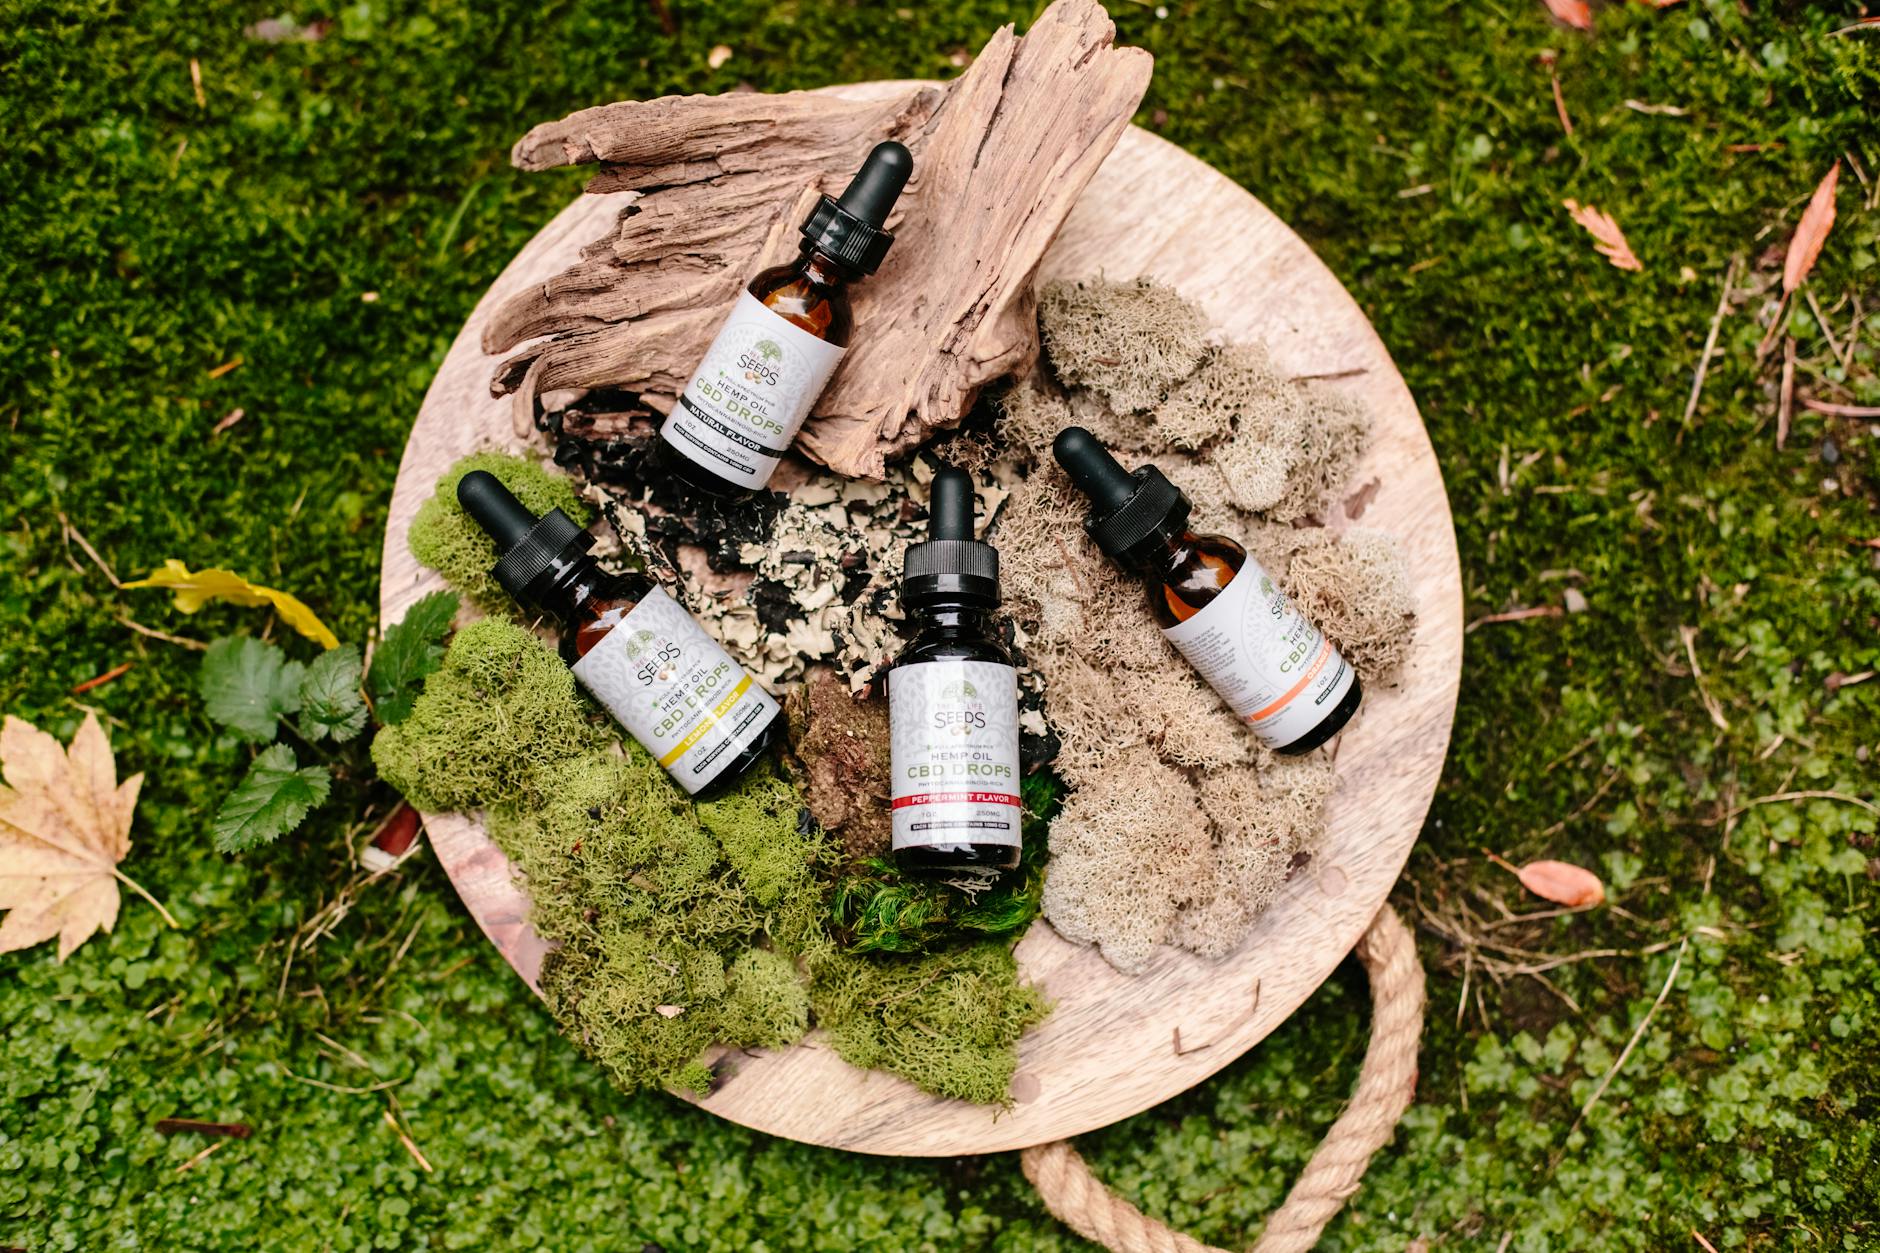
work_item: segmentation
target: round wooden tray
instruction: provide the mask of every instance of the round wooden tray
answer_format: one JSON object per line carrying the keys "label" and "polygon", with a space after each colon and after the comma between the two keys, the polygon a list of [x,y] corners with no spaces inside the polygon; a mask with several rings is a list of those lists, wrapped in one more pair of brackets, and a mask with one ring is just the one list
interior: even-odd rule
{"label": "round wooden tray", "polygon": [[[1361,523],[1391,532],[1406,552],[1420,607],[1416,647],[1396,689],[1367,691],[1364,710],[1337,747],[1338,790],[1330,804],[1328,838],[1309,871],[1293,880],[1237,953],[1217,963],[1165,947],[1142,975],[1119,975],[1091,948],[1066,942],[1047,924],[1034,925],[1016,950],[1024,977],[1042,986],[1055,1008],[1022,1043],[1011,1108],[1003,1111],[930,1096],[895,1076],[848,1067],[814,1034],[788,1051],[742,1055],[702,1108],[755,1129],[820,1145],[880,1154],[942,1156],[1009,1150],[1084,1132],[1135,1114],[1209,1077],[1287,1019],[1351,948],[1394,884],[1420,829],[1444,761],[1459,681],[1462,640],[1460,575],[1442,476],[1411,396],[1364,314],[1312,251],[1259,201],[1202,162],[1148,132],[1131,127],[1088,187],[1043,263],[1041,278],[1154,275],[1200,303],[1227,338],[1261,340],[1292,375],[1338,375],[1378,416],[1374,442],[1353,483],[1381,481]],[[510,264],[470,315],[428,392],[403,457],[392,500],[382,565],[381,620],[396,622],[415,598],[442,585],[407,552],[408,524],[446,466],[478,446],[516,446],[509,405],[488,392],[493,362],[478,347],[482,326],[503,299],[566,268],[619,211],[621,195],[583,196],[560,213]],[[529,902],[475,815],[425,815],[432,846],[473,917],[521,976],[535,988],[546,946],[528,923]]]}

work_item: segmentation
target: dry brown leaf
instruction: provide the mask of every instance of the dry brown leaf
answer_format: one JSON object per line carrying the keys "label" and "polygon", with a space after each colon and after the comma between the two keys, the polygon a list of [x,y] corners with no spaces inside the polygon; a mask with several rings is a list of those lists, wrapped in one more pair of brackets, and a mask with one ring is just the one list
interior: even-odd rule
{"label": "dry brown leaf", "polygon": [[1783,292],[1785,296],[1792,294],[1812,271],[1835,220],[1835,197],[1841,163],[1837,160],[1815,190],[1791,240],[1784,263]]}
{"label": "dry brown leaf", "polygon": [[111,930],[120,907],[118,880],[152,898],[116,868],[131,847],[128,832],[143,776],[139,774],[119,784],[109,743],[95,716],[88,714],[68,748],[23,720],[8,715],[0,729],[0,764],[7,786],[0,786],[0,908],[9,911],[0,927],[0,953],[26,948],[58,935],[60,961],[99,929]]}
{"label": "dry brown leaf", "polygon": [[1590,871],[1572,864],[1553,860],[1541,860],[1526,864],[1516,871],[1517,878],[1528,891],[1547,900],[1574,909],[1590,907],[1602,903],[1605,897],[1602,881]]}
{"label": "dry brown leaf", "polygon": [[1594,237],[1596,250],[1618,268],[1631,271],[1642,271],[1644,267],[1626,240],[1620,228],[1612,216],[1589,205],[1583,206],[1571,197],[1562,202],[1576,223]]}
{"label": "dry brown leaf", "polygon": [[1548,9],[1556,19],[1581,30],[1591,30],[1593,26],[1593,14],[1589,3],[1585,0],[1544,0]]}

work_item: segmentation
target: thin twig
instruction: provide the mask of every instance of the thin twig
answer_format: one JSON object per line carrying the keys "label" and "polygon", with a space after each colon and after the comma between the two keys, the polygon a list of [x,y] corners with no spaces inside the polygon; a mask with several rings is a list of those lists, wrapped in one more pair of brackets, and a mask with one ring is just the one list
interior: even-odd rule
{"label": "thin twig", "polygon": [[134,663],[126,662],[76,685],[69,690],[72,695],[79,695],[109,683],[121,677],[133,668]]}
{"label": "thin twig", "polygon": [[127,617],[120,617],[116,620],[122,625],[138,634],[194,651],[206,651],[209,646],[206,642],[174,635],[141,625]]}
{"label": "thin twig", "polygon": [[1566,1137],[1569,1141],[1604,1094],[1611,1082],[1629,1058],[1646,1031],[1656,1012],[1669,994],[1681,967],[1683,957],[1688,947],[1688,934],[1680,944],[1665,983],[1621,1052],[1584,1105]]}
{"label": "thin twig", "polygon": [[1784,357],[1780,384],[1776,433],[1776,448],[1781,451],[1785,446],[1790,428],[1793,408],[1796,349],[1793,336],[1784,339]]}
{"label": "thin twig", "polygon": [[1726,732],[1730,730],[1730,723],[1724,715],[1720,704],[1708,690],[1694,651],[1694,641],[1698,632],[1697,628],[1680,626],[1679,631],[1683,641],[1701,701],[1712,723],[1719,729]]}
{"label": "thin twig", "polygon": [[157,1120],[153,1128],[157,1133],[167,1135],[191,1133],[220,1137],[249,1138],[253,1129],[246,1123],[225,1123],[192,1119],[171,1117]]}
{"label": "thin twig", "polygon": [[428,1173],[433,1173],[433,1168],[413,1140],[399,1124],[389,1107],[384,1112],[385,1121],[390,1125],[397,1135],[401,1143],[422,1170]]}
{"label": "thin twig", "polygon": [[[1562,831],[1572,822],[1582,816],[1601,800],[1616,782],[1620,776],[1618,768],[1612,767],[1594,793],[1571,812],[1548,828],[1542,831],[1536,839],[1536,843],[1543,842]],[[1518,868],[1506,867],[1518,874]]]}
{"label": "thin twig", "polygon": [[1765,804],[1801,800],[1825,799],[1853,804],[1879,816],[1880,806],[1858,797],[1836,791],[1820,790],[1801,790],[1797,791],[1786,791],[1752,799],[1727,813],[1726,817],[1736,817],[1753,807]]}
{"label": "thin twig", "polygon": [[1715,1246],[1694,1227],[1691,1230],[1691,1234],[1707,1253],[1719,1253]]}
{"label": "thin twig", "polygon": [[285,988],[290,974],[300,937],[296,934],[290,937],[287,953],[280,981],[277,988],[276,1005],[280,1005],[284,997]]}
{"label": "thin twig", "polygon": [[332,1039],[323,1033],[314,1030],[313,1035],[317,1039],[340,1055],[343,1060],[358,1068],[370,1071],[372,1066],[362,1055]]}
{"label": "thin twig", "polygon": [[1847,335],[1845,349],[1840,363],[1844,372],[1850,371],[1852,367],[1852,357],[1859,344],[1859,332],[1863,316],[1859,293],[1852,294],[1853,312]]}
{"label": "thin twig", "polygon": [[1557,987],[1542,973],[1538,971],[1528,971],[1528,975],[1558,999],[1576,1014],[1583,1014],[1583,1007],[1571,995]]}
{"label": "thin twig", "polygon": [[1823,314],[1811,286],[1804,288],[1804,295],[1815,318],[1819,329],[1827,343],[1831,353],[1838,360],[1842,355],[1840,347],[1834,336],[1827,317]]}
{"label": "thin twig", "polygon": [[1733,256],[1727,268],[1717,308],[1710,324],[1705,342],[1695,374],[1682,421],[1684,425],[1689,425],[1697,407],[1719,336],[1721,323],[1727,311],[1735,278],[1741,258]]}
{"label": "thin twig", "polygon": [[230,1141],[217,1139],[184,1162],[177,1166],[174,1173],[181,1174],[191,1169],[214,1153],[227,1145]]}
{"label": "thin twig", "polygon": [[1764,337],[1758,344],[1755,355],[1758,365],[1766,358],[1786,324],[1786,315],[1788,306],[1789,294],[1785,292],[1779,299],[1774,317]]}
{"label": "thin twig", "polygon": [[1804,408],[1827,415],[1854,418],[1871,418],[1880,417],[1880,407],[1842,404],[1818,400],[1813,398],[1804,398],[1801,402]]}
{"label": "thin twig", "polygon": [[1553,605],[1545,605],[1490,614],[1474,620],[1465,627],[1465,634],[1472,632],[1480,626],[1499,623],[1512,622],[1544,617],[1560,617],[1565,612],[1561,606]]}
{"label": "thin twig", "polygon": [[358,1087],[334,1084],[309,1077],[298,1076],[283,1064],[282,1071],[288,1078],[301,1083],[342,1094],[353,1095],[370,1095],[397,1086],[407,1081],[405,1078],[393,1079],[365,1087]]}
{"label": "thin twig", "polygon": [[56,514],[66,536],[76,541],[91,560],[107,578],[114,588],[121,588],[122,584],[119,578],[84,535],[71,523],[62,511]]}
{"label": "thin twig", "polygon": [[1568,112],[1560,82],[1556,74],[1551,74],[1552,92],[1558,118],[1567,137],[1573,137],[1574,127]]}

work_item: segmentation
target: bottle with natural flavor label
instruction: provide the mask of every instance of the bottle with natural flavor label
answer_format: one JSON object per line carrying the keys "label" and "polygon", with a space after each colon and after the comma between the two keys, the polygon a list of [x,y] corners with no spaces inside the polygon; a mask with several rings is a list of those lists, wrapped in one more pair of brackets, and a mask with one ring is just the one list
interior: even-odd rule
{"label": "bottle with natural flavor label", "polygon": [[729,787],[758,763],[784,726],[779,705],[672,597],[641,573],[608,574],[588,553],[594,537],[558,508],[538,518],[493,475],[476,470],[461,478],[456,495],[465,510],[495,542],[500,558],[492,574],[511,596],[555,614],[565,627],[560,650],[578,680],[691,796],[705,798]]}
{"label": "bottle with natural flavor label", "polygon": [[937,472],[930,489],[929,540],[906,548],[901,600],[917,634],[886,671],[891,725],[892,847],[897,862],[910,872],[943,877],[987,877],[1020,864],[1022,816],[1016,671],[993,631],[991,616],[999,604],[998,555],[992,545],[974,539],[974,490],[970,475],[950,466]]}
{"label": "bottle with natural flavor label", "polygon": [[717,494],[738,494],[765,487],[844,353],[853,323],[846,284],[877,271],[894,239],[883,227],[912,170],[912,156],[904,145],[891,141],[876,145],[839,200],[825,195],[802,226],[801,257],[757,274],[740,297],[660,430],[662,461],[673,473],[700,489]]}
{"label": "bottle with natural flavor label", "polygon": [[1085,531],[1106,556],[1149,580],[1150,609],[1169,640],[1259,738],[1277,752],[1298,755],[1323,745],[1347,723],[1362,702],[1361,684],[1352,668],[1236,541],[1220,535],[1198,535],[1187,527],[1191,503],[1153,464],[1127,472],[1087,429],[1069,426],[1055,438],[1054,457],[1092,504]]}

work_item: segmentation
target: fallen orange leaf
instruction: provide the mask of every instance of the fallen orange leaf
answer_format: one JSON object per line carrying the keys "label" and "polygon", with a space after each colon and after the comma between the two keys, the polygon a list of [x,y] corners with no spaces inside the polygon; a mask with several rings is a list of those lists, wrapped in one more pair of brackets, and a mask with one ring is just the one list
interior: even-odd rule
{"label": "fallen orange leaf", "polygon": [[1529,863],[1516,870],[1517,878],[1528,891],[1547,900],[1574,909],[1590,907],[1602,903],[1605,897],[1602,881],[1591,872],[1573,864],[1551,860],[1541,860]]}
{"label": "fallen orange leaf", "polygon": [[1834,222],[1836,214],[1835,195],[1838,185],[1840,163],[1838,159],[1816,188],[1791,240],[1784,263],[1783,292],[1785,296],[1792,294],[1811,273]]}
{"label": "fallen orange leaf", "polygon": [[1586,0],[1544,0],[1548,9],[1555,18],[1578,29],[1590,31],[1593,27],[1593,17],[1590,5]]}
{"label": "fallen orange leaf", "polygon": [[1569,197],[1562,202],[1576,223],[1594,237],[1596,250],[1615,267],[1630,271],[1642,271],[1644,266],[1632,249],[1612,216],[1590,205],[1584,206]]}

